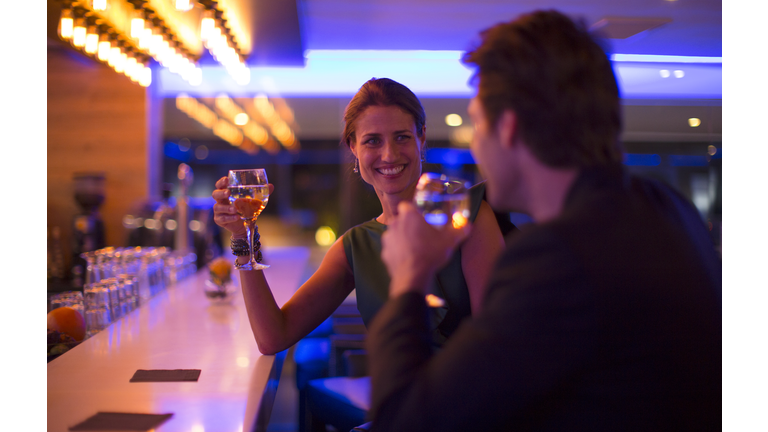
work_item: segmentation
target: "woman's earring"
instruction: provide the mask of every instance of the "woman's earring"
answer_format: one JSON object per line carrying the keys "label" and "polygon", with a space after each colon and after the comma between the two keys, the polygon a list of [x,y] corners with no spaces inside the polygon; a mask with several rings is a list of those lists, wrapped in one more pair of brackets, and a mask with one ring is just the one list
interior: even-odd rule
{"label": "woman's earring", "polygon": [[359,173],[359,162],[357,158],[355,158],[355,164],[353,170],[354,173]]}

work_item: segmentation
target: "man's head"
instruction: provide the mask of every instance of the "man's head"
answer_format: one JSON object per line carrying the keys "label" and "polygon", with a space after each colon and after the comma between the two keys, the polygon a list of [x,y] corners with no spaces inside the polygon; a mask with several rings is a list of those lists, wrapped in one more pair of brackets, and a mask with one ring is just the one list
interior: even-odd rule
{"label": "man's head", "polygon": [[516,135],[539,161],[552,168],[581,168],[622,162],[622,155],[619,140],[621,129],[621,111],[618,86],[607,54],[583,27],[557,11],[537,11],[520,17],[512,22],[497,25],[481,32],[481,45],[465,55],[463,61],[478,68],[473,79],[478,89],[476,99],[480,104],[490,131],[494,129],[502,113],[507,110],[514,111],[516,122]]}

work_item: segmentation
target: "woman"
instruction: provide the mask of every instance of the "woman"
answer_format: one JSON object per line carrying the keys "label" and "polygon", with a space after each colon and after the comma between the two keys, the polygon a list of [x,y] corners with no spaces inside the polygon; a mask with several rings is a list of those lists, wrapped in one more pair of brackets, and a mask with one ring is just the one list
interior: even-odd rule
{"label": "woman", "polygon": [[[331,246],[316,272],[297,291],[282,308],[278,307],[271,293],[263,271],[241,271],[242,289],[252,329],[260,351],[265,354],[274,354],[290,347],[308,334],[332,314],[355,287],[360,311],[366,326],[387,298],[389,278],[380,256],[380,236],[402,200],[412,200],[422,168],[426,146],[426,128],[424,111],[417,97],[406,87],[392,80],[374,78],[364,84],[346,108],[344,116],[345,126],[343,141],[355,156],[355,172],[359,172],[363,180],[374,188],[382,207],[382,213],[375,219],[350,229]],[[496,256],[503,247],[503,239],[494,215],[487,203],[477,199],[473,213],[474,222],[471,234],[435,283],[434,293],[447,301],[445,307],[432,308],[433,343],[439,347],[464,317],[479,310],[486,281]],[[241,220],[228,200],[227,177],[219,180],[212,195],[217,202],[214,206],[214,220],[220,226],[232,232],[233,239],[243,239],[247,235]],[[240,264],[247,262],[248,256],[236,258]]]}

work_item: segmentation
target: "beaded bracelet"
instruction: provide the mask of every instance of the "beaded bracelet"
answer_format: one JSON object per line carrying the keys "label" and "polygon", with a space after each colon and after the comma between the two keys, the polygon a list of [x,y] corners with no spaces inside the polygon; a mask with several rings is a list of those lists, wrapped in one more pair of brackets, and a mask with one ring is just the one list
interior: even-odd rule
{"label": "beaded bracelet", "polygon": [[250,254],[247,239],[239,239],[231,238],[231,244],[232,254],[236,256],[246,256]]}
{"label": "beaded bracelet", "polygon": [[[238,257],[241,256],[246,256],[250,255],[250,251],[248,245],[247,239],[236,239],[231,237],[231,244],[232,254]],[[254,253],[256,253],[256,262],[261,263],[263,258],[260,249],[260,234],[257,232],[255,232],[254,245]]]}

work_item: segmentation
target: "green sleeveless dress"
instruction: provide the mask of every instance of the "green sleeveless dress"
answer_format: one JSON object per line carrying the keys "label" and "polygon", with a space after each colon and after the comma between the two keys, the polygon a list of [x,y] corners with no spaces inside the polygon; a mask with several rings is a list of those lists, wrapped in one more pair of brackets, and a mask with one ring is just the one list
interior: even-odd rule
{"label": "green sleeveless dress", "polygon": [[[365,325],[369,326],[375,315],[387,300],[390,280],[387,269],[381,258],[381,237],[388,227],[374,219],[351,228],[343,235],[342,240],[349,265],[353,272],[356,292],[357,306]],[[471,315],[470,300],[468,290],[461,266],[461,250],[457,249],[447,266],[438,273],[427,291],[445,300],[445,306],[437,308],[429,308],[430,313],[429,317],[433,347],[440,347],[455,330],[463,318]],[[485,183],[480,183],[470,189],[471,202],[470,209],[471,213],[470,221],[474,222],[485,192]]]}

